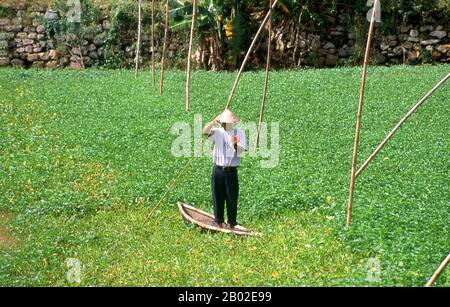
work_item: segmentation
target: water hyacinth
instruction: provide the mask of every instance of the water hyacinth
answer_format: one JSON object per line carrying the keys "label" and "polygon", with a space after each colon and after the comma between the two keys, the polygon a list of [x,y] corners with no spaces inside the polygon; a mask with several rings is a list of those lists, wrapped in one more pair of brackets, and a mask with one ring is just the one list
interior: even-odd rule
{"label": "water hyacinth", "polygon": [[[271,169],[260,168],[261,157],[243,159],[240,171],[241,188],[238,222],[264,234],[261,238],[240,238],[202,232],[183,223],[175,205],[178,199],[211,212],[210,176],[211,159],[197,157],[187,175],[168,196],[148,224],[143,226],[144,218],[188,158],[175,158],[171,152],[171,145],[176,136],[170,133],[175,122],[184,122],[193,126],[194,114],[201,114],[204,121],[213,118],[224,106],[236,74],[192,71],[190,114],[184,111],[184,72],[170,71],[166,73],[164,96],[148,84],[148,77],[134,80],[132,71],[88,70],[80,72],[0,69],[0,212],[0,230],[7,228],[8,237],[15,242],[4,249],[0,244],[0,285],[79,285],[220,286],[381,285],[422,286],[448,251],[449,231],[448,149],[449,83],[438,91],[411,117],[358,179],[351,229],[344,227],[354,129],[361,68],[341,68],[325,70],[279,71],[271,73],[265,120],[280,123],[280,152],[278,165]],[[448,71],[448,66],[369,68],[359,156],[361,161],[367,157],[406,111]],[[263,72],[245,72],[233,102],[233,109],[244,122],[257,121],[262,92]],[[79,259],[82,270],[79,284],[67,280],[67,259]],[[368,273],[375,258],[380,263],[381,279],[367,280]],[[450,286],[447,273],[437,280],[437,285]]]}

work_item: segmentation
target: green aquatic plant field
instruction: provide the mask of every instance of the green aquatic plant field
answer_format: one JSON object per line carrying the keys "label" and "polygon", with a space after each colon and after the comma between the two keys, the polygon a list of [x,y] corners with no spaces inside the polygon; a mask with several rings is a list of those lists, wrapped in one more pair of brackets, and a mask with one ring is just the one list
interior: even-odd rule
{"label": "green aquatic plant field", "polygon": [[[271,73],[265,121],[279,123],[280,151],[278,166],[270,169],[260,167],[261,158],[245,158],[239,171],[241,188],[238,219],[243,225],[263,233],[262,238],[242,238],[219,234],[202,233],[199,229],[183,223],[176,206],[179,199],[211,212],[210,176],[212,159],[205,157],[196,158],[187,175],[169,195],[145,226],[144,219],[171,181],[189,158],[175,158],[170,150],[176,136],[171,131],[176,121],[194,125],[194,116],[202,114],[204,122],[218,114],[224,106],[236,73],[192,72],[191,113],[184,112],[184,72],[166,72],[165,95],[161,99],[157,86],[151,87],[148,71],[135,82],[132,71],[89,70],[78,72],[4,69],[0,72],[0,286],[94,286],[117,285],[174,286],[423,286],[450,250],[449,135],[448,131],[450,84],[444,85],[411,117],[357,181],[352,227],[344,227],[361,67],[324,70],[280,71]],[[367,157],[403,115],[450,70],[447,66],[369,68],[361,136],[360,162]],[[233,109],[244,122],[257,121],[262,92],[263,72],[244,73],[233,103]],[[70,258],[76,258],[81,266],[80,283],[69,282],[66,275],[72,270]],[[450,286],[450,274],[448,268],[437,281],[436,286]]]}

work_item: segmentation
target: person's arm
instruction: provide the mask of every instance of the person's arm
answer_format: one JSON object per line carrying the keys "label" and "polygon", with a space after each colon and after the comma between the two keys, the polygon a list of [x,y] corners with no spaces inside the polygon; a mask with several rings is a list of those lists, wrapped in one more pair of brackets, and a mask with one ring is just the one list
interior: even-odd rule
{"label": "person's arm", "polygon": [[210,138],[212,135],[212,131],[211,131],[214,126],[214,125],[219,124],[218,118],[215,118],[214,120],[206,124],[203,129],[203,133],[205,137]]}

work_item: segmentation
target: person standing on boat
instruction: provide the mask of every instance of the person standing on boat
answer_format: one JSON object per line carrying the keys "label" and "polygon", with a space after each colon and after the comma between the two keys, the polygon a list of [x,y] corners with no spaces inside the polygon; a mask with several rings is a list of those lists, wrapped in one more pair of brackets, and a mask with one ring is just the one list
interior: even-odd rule
{"label": "person standing on boat", "polygon": [[[212,121],[206,124],[203,130],[204,135],[214,144],[213,157],[214,166],[213,167],[211,184],[212,188],[212,193],[213,205],[216,227],[221,228],[224,221],[224,209],[226,201],[227,215],[227,222],[232,227],[237,226],[237,210],[239,190],[238,175],[238,168],[240,165],[241,155],[246,149],[246,142],[245,131],[233,128],[239,121],[238,117],[227,108],[223,113],[218,116]],[[213,127],[216,125],[220,125],[220,127]]]}

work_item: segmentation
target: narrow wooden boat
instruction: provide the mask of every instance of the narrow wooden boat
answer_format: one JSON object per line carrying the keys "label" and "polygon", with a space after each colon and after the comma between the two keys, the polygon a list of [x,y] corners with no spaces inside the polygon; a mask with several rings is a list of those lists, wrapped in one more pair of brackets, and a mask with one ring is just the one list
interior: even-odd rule
{"label": "narrow wooden boat", "polygon": [[215,232],[220,232],[238,235],[241,236],[261,236],[261,234],[247,229],[243,227],[238,225],[233,228],[231,228],[229,224],[225,223],[222,224],[222,228],[218,228],[215,223],[213,215],[201,210],[181,202],[178,202],[178,207],[183,218],[186,223],[192,223],[204,229]]}

